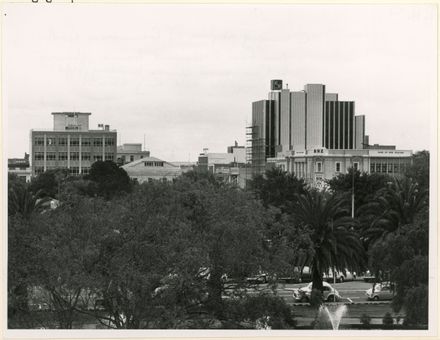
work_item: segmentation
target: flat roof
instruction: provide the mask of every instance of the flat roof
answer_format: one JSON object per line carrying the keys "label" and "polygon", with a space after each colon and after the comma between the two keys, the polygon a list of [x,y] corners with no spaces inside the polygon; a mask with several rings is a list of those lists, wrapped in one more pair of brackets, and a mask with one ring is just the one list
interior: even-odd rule
{"label": "flat roof", "polygon": [[55,115],[60,114],[64,115],[69,114],[76,114],[87,115],[91,115],[91,113],[89,112],[53,112],[50,114]]}

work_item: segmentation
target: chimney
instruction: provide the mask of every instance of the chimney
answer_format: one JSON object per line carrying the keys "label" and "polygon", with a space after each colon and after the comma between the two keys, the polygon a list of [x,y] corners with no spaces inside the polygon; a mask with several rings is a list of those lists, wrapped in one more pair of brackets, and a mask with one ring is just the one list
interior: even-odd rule
{"label": "chimney", "polygon": [[110,126],[109,125],[105,125],[105,131],[109,131],[110,130]]}

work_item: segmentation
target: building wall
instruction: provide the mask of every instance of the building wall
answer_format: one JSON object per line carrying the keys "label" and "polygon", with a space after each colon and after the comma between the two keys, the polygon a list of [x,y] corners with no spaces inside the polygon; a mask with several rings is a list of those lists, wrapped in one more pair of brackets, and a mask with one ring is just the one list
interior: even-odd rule
{"label": "building wall", "polygon": [[149,151],[142,150],[142,144],[138,143],[126,143],[117,147],[117,160],[118,164],[124,164],[135,161],[144,158],[151,156]]}
{"label": "building wall", "polygon": [[306,100],[307,111],[306,112],[306,149],[309,149],[323,146],[323,124],[324,108],[325,86],[320,84],[308,84],[304,86],[307,93]]}
{"label": "building wall", "polygon": [[338,94],[336,93],[325,93],[325,101],[338,101]]}
{"label": "building wall", "polygon": [[136,180],[140,183],[146,182],[150,182],[155,180],[166,181],[171,181],[181,175],[182,171],[180,167],[173,164],[154,157],[149,157],[133,162],[129,163],[121,167],[127,172],[129,177]]}
{"label": "building wall", "polygon": [[324,146],[329,149],[353,149],[354,147],[355,132],[354,109],[354,102],[350,101],[326,101],[325,105],[324,142]]}
{"label": "building wall", "polygon": [[31,167],[33,176],[48,170],[60,168],[65,168],[70,169],[70,174],[80,174],[87,173],[94,162],[100,160],[107,160],[116,161],[116,147],[117,135],[116,131],[93,130],[85,131],[45,131],[31,130]]}
{"label": "building wall", "polygon": [[269,100],[273,101],[272,125],[273,137],[272,135],[273,141],[273,145],[280,145],[280,92],[278,91],[276,92],[269,92]]}
{"label": "building wall", "polygon": [[55,112],[51,114],[53,115],[54,131],[76,130],[87,131],[89,130],[89,117],[92,113],[72,112]]}
{"label": "building wall", "polygon": [[280,109],[279,111],[280,117],[280,129],[279,127],[280,133],[279,144],[281,145],[282,151],[290,150],[291,140],[290,128],[291,124],[290,96],[290,92],[287,88],[280,91],[280,101],[279,105]]}
{"label": "building wall", "polygon": [[292,156],[283,158],[269,158],[267,162],[285,170],[304,180],[313,186],[322,187],[325,180],[328,180],[339,174],[347,174],[350,168],[354,167],[362,172],[371,173],[381,173],[393,176],[402,176],[412,161],[412,152],[404,150],[328,150],[319,149],[312,150]]}
{"label": "building wall", "polygon": [[263,173],[265,169],[266,158],[274,156],[275,152],[275,116],[274,112],[275,108],[275,102],[270,100],[263,100],[252,103],[252,123],[251,142],[252,150],[251,154],[252,160],[252,168],[255,174]]}
{"label": "building wall", "polygon": [[293,150],[297,151],[300,150],[304,150],[306,146],[306,93],[303,91],[299,91],[290,93],[291,99],[291,139],[293,147]]}
{"label": "building wall", "polygon": [[359,116],[355,116],[355,148],[358,149],[364,149],[365,131],[365,116],[363,115],[357,115]]}

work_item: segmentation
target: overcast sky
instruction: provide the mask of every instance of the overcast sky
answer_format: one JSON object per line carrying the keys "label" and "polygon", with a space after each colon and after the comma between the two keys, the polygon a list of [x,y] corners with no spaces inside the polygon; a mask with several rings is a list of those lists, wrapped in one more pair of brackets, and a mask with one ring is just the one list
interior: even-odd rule
{"label": "overcast sky", "polygon": [[22,157],[29,149],[29,129],[52,128],[52,111],[91,111],[90,126],[94,128],[100,123],[108,124],[118,131],[118,143],[143,143],[145,134],[147,148],[153,156],[171,161],[194,161],[205,146],[212,152],[226,152],[226,147],[236,140],[242,145],[246,143],[245,127],[251,118],[251,102],[267,98],[270,79],[283,79],[292,90],[302,90],[305,83],[323,83],[329,92],[338,92],[340,100],[355,100],[357,113],[366,115],[366,132],[370,137],[370,143],[394,144],[401,149],[421,150],[430,148],[430,133],[436,113],[437,89],[436,7],[431,5],[143,5],[39,4],[7,4],[3,10],[2,80],[4,125],[7,129],[7,157]]}

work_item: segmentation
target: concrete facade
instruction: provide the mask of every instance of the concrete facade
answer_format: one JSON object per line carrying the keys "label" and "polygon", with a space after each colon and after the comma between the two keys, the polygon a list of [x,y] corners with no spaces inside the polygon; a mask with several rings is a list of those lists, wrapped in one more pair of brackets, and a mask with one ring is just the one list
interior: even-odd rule
{"label": "concrete facade", "polygon": [[102,129],[90,130],[88,120],[91,113],[76,113],[63,112],[61,113],[53,113],[54,119],[54,130],[50,131],[40,130],[31,130],[30,135],[30,161],[32,177],[48,170],[63,168],[67,168],[72,175],[88,173],[92,164],[96,161],[101,160],[107,160],[116,161],[116,148],[117,134],[116,130],[110,130],[108,125],[102,127]]}
{"label": "concrete facade", "polygon": [[328,180],[340,174],[346,174],[351,167],[355,168],[361,172],[370,173],[379,173],[386,174],[397,177],[402,175],[411,164],[412,160],[412,151],[408,150],[376,150],[372,149],[352,150],[330,150],[319,148],[317,149],[294,153],[290,156],[286,157],[268,158],[268,167],[275,166],[282,168],[285,171],[295,174],[296,177],[304,179],[307,183],[317,187],[322,187],[325,180]]}

